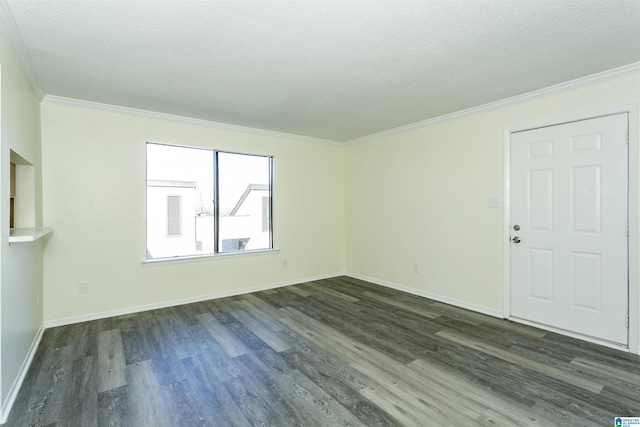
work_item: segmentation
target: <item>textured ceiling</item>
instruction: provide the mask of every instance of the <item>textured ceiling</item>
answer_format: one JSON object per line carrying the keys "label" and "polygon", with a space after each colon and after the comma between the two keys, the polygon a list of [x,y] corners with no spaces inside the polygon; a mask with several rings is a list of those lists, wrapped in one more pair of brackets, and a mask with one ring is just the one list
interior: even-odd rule
{"label": "textured ceiling", "polygon": [[45,94],[172,114],[224,123],[338,141],[349,140],[491,102],[640,61],[640,0],[534,0],[310,1],[68,0],[2,0],[4,12],[16,27],[37,82]]}

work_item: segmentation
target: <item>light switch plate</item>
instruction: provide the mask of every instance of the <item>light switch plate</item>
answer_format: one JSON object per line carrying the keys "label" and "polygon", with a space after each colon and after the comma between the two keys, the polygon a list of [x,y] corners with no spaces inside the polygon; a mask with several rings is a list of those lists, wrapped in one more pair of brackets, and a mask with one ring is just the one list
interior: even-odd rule
{"label": "light switch plate", "polygon": [[488,207],[491,208],[500,208],[500,198],[498,197],[489,197],[488,200]]}

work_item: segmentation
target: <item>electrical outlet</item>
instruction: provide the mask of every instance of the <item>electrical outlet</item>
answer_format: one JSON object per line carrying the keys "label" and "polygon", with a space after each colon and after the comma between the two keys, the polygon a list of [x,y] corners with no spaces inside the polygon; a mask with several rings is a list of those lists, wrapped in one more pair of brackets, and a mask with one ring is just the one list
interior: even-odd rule
{"label": "electrical outlet", "polygon": [[40,295],[38,292],[36,299],[36,307],[39,308],[40,308]]}
{"label": "electrical outlet", "polygon": [[488,207],[491,208],[500,208],[500,198],[498,197],[489,197],[488,200]]}
{"label": "electrical outlet", "polygon": [[89,282],[84,281],[86,282],[80,282],[78,289],[79,294],[85,294],[89,293]]}
{"label": "electrical outlet", "polygon": [[286,259],[282,261],[282,267],[285,268],[288,266],[288,263]]}
{"label": "electrical outlet", "polygon": [[309,258],[308,261],[308,265],[309,267],[313,266],[313,258]]}
{"label": "electrical outlet", "polygon": [[413,273],[417,274],[419,271],[418,264],[413,264]]}

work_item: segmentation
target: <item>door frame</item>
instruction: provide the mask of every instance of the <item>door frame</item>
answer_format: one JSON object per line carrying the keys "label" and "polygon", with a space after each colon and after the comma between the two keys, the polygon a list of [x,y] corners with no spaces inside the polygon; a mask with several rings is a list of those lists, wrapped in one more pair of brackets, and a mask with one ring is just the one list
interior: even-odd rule
{"label": "door frame", "polygon": [[[504,183],[503,248],[503,317],[510,320],[531,325],[598,344],[633,353],[640,354],[640,345],[638,307],[638,161],[638,104],[633,104],[621,107],[566,115],[558,117],[551,117],[541,120],[505,127],[504,132]],[[629,141],[628,156],[628,217],[629,221],[628,258],[628,310],[629,316],[628,339],[628,347],[624,347],[583,335],[522,320],[511,318],[511,266],[510,247],[511,225],[510,210],[511,206],[510,197],[510,146],[512,133],[524,131],[613,115],[622,113],[628,114],[628,137]]]}

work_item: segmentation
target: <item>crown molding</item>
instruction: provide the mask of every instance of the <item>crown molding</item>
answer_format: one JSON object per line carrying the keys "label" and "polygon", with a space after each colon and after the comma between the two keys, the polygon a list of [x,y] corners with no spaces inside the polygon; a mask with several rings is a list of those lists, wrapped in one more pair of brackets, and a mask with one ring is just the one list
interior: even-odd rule
{"label": "crown molding", "polygon": [[588,86],[623,76],[640,72],[640,62],[637,62],[609,70],[551,86],[541,89],[489,103],[429,119],[405,125],[369,135],[364,136],[344,142],[345,146],[352,145],[408,131],[414,129],[470,116],[481,112],[485,112],[524,102],[538,98],[570,90]]}
{"label": "crown molding", "polygon": [[96,110],[123,114],[137,116],[146,118],[177,122],[179,123],[239,132],[241,132],[283,138],[312,143],[316,143],[340,146],[344,145],[342,142],[300,135],[254,128],[211,121],[158,112],[95,102],[50,95],[46,95],[41,102],[46,103],[64,105]]}
{"label": "crown molding", "polygon": [[9,7],[5,0],[0,0],[0,28],[3,28],[6,36],[26,76],[38,98],[41,100],[44,98],[45,94],[37,74],[34,66],[28,53],[20,32]]}

